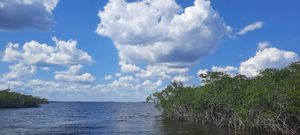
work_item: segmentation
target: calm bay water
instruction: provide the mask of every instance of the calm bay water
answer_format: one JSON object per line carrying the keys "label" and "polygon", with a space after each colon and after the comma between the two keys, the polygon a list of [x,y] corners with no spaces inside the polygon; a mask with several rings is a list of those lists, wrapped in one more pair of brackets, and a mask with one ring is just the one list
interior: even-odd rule
{"label": "calm bay water", "polygon": [[154,103],[94,103],[72,102],[51,102],[38,108],[7,109],[0,109],[0,135],[31,134],[85,134],[101,134],[105,135],[116,134],[122,134],[155,135],[164,135],[185,134],[222,135],[233,134],[221,128],[217,128],[213,126],[204,125],[192,123],[170,121],[163,119],[159,111],[155,107]]}

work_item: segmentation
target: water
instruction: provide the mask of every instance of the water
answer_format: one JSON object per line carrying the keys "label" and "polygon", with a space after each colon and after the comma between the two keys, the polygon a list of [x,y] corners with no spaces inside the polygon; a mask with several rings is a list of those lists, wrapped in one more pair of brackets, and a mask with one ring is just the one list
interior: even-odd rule
{"label": "water", "polygon": [[121,134],[130,135],[134,134],[141,135],[167,135],[186,134],[209,135],[207,134],[216,135],[222,135],[233,134],[223,129],[212,126],[183,122],[176,122],[163,119],[159,111],[155,109],[155,105],[151,103],[94,103],[72,102],[52,102],[37,108],[7,109],[0,109],[0,135],[31,134],[33,135],[38,134],[79,134],[83,135],[90,134],[116,135]]}

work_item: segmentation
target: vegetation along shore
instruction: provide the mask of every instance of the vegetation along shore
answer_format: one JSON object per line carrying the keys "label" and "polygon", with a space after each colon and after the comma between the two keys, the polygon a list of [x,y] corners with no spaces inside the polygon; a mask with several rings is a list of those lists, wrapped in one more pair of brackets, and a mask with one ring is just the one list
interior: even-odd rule
{"label": "vegetation along shore", "polygon": [[249,130],[262,133],[289,134],[300,134],[300,61],[288,65],[288,67],[280,69],[267,69],[261,72],[259,76],[255,77],[248,77],[241,75],[237,75],[233,76],[218,72],[209,72],[200,76],[205,84],[197,87],[185,86],[179,82],[174,82],[162,91],[149,96],[146,100],[156,102],[158,107],[162,110],[163,116],[170,119],[178,120],[191,121],[214,124],[218,126],[236,130]]}
{"label": "vegetation along shore", "polygon": [[48,100],[44,98],[36,97],[30,95],[26,95],[15,92],[11,92],[10,89],[6,89],[8,90],[1,90],[0,93],[0,108],[19,108],[34,107],[38,107],[40,103],[41,104],[45,104],[48,103]]}

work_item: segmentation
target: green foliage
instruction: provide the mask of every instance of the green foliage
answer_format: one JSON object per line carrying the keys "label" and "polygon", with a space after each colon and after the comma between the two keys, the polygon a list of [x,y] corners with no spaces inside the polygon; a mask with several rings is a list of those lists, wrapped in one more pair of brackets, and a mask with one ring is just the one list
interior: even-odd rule
{"label": "green foliage", "polygon": [[0,108],[15,108],[32,107],[38,107],[39,104],[48,103],[48,100],[43,98],[35,97],[34,97],[30,95],[24,95],[19,93],[6,91],[0,91]]}
{"label": "green foliage", "polygon": [[205,85],[196,87],[184,87],[182,83],[174,82],[165,89],[163,91],[155,93],[146,99],[156,102],[158,107],[163,110],[163,114],[166,118],[199,122],[208,123],[212,123],[224,127],[238,129],[250,129],[257,130],[261,132],[270,132],[284,134],[299,134],[300,130],[300,62],[296,62],[283,69],[267,69],[259,74],[257,77],[248,78],[242,75],[231,76],[220,72],[208,72],[210,73],[199,75],[203,78]]}

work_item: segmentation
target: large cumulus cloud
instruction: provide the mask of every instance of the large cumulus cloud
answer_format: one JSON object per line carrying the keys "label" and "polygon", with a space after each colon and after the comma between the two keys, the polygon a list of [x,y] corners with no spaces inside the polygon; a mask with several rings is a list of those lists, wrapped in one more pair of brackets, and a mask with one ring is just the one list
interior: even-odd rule
{"label": "large cumulus cloud", "polygon": [[142,62],[167,65],[170,66],[187,66],[193,64],[216,48],[218,44],[226,34],[230,31],[230,27],[225,25],[222,19],[216,11],[211,6],[210,1],[200,0],[195,0],[194,5],[183,9],[177,4],[175,0],[144,0],[133,2],[127,2],[123,0],[110,0],[108,4],[104,7],[104,10],[99,12],[99,16],[101,21],[98,25],[96,32],[101,35],[111,38],[119,52],[119,56],[122,62],[127,63],[133,63]]}
{"label": "large cumulus cloud", "polygon": [[0,30],[14,30],[26,28],[32,28],[42,30],[48,30],[52,27],[53,23],[52,11],[56,6],[59,0],[0,0]]}

